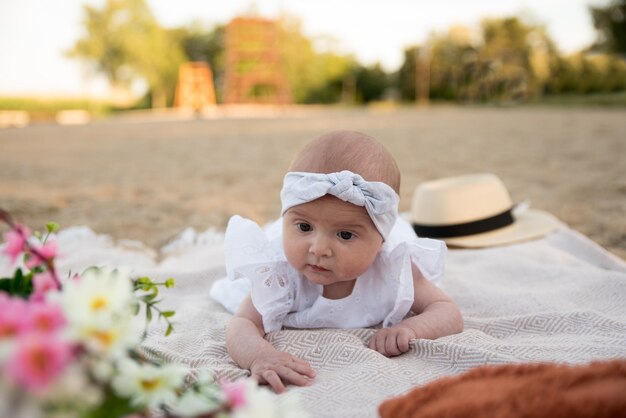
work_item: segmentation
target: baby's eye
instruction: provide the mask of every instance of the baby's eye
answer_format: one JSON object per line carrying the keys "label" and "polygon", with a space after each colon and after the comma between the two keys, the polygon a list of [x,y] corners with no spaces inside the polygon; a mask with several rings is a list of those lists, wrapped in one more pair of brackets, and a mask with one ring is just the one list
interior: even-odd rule
{"label": "baby's eye", "polygon": [[311,225],[307,223],[298,223],[297,226],[300,231],[305,232],[309,232],[311,229]]}
{"label": "baby's eye", "polygon": [[354,235],[350,232],[346,231],[342,231],[337,234],[339,235],[341,239],[346,240],[350,240],[353,236]]}

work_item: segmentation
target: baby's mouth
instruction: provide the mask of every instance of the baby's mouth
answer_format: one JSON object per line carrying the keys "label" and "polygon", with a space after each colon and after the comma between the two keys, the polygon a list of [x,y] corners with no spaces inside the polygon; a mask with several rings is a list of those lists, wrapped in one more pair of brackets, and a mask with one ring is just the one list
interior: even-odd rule
{"label": "baby's mouth", "polygon": [[315,272],[326,272],[331,271],[327,269],[320,266],[309,264],[309,268]]}

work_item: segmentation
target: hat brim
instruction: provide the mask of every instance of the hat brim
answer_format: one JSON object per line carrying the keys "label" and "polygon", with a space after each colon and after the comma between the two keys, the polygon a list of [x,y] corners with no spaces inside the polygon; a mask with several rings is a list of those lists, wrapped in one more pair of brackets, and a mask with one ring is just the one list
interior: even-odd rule
{"label": "hat brim", "polygon": [[514,223],[508,226],[492,231],[468,236],[445,238],[443,239],[448,245],[457,247],[468,248],[479,248],[505,245],[539,238],[547,235],[559,228],[561,224],[559,220],[552,215],[544,211],[529,209],[518,215],[514,215]]}

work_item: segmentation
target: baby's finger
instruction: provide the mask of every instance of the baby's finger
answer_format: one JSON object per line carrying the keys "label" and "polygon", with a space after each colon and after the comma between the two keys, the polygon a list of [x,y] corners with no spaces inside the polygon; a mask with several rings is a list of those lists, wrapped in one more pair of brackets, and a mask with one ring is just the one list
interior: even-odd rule
{"label": "baby's finger", "polygon": [[305,386],[310,384],[310,379],[306,376],[286,366],[282,366],[276,370],[280,377],[284,380],[298,386]]}
{"label": "baby's finger", "polygon": [[397,344],[398,342],[398,347],[402,354],[403,353],[409,351],[410,347],[410,337],[407,333],[402,333],[398,335]]}
{"label": "baby's finger", "polygon": [[376,350],[376,342],[377,334],[376,334],[371,337],[369,342],[368,344],[368,348],[373,349],[371,350]]}
{"label": "baby's finger", "polygon": [[287,366],[288,367],[300,374],[307,376],[310,378],[314,378],[316,374],[313,368],[312,368],[308,362],[303,362],[305,363],[294,363]]}
{"label": "baby's finger", "polygon": [[292,356],[292,361],[296,363],[308,365],[309,363],[309,362],[305,360],[295,356]]}
{"label": "baby's finger", "polygon": [[280,394],[286,389],[281,379],[277,373],[273,370],[266,370],[261,373],[261,376],[266,383],[270,385],[275,392]]}
{"label": "baby's finger", "polygon": [[386,353],[385,346],[385,342],[387,338],[387,335],[383,333],[380,333],[375,336],[376,337],[374,343],[375,344],[374,349],[380,353],[384,355],[388,355]]}
{"label": "baby's finger", "polygon": [[393,334],[389,334],[385,342],[385,351],[388,356],[395,356],[401,354],[401,352],[398,347],[397,341],[398,335]]}

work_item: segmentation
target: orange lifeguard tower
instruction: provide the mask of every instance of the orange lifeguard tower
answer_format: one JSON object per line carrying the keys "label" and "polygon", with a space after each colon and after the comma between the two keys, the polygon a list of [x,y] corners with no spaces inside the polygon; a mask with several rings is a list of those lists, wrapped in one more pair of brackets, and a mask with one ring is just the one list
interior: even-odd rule
{"label": "orange lifeguard tower", "polygon": [[197,112],[209,106],[214,106],[216,103],[216,98],[212,72],[210,66],[204,62],[189,62],[181,65],[179,69],[179,78],[176,90],[174,103],[176,107],[182,108],[191,109]]}
{"label": "orange lifeguard tower", "polygon": [[275,22],[270,20],[258,18],[239,17],[232,20],[226,28],[226,54],[224,103],[251,103],[284,104],[292,103],[292,98],[286,74],[279,51],[279,33]]}

